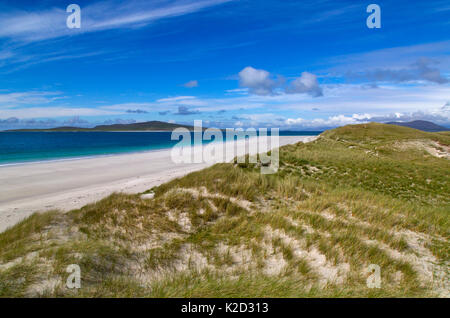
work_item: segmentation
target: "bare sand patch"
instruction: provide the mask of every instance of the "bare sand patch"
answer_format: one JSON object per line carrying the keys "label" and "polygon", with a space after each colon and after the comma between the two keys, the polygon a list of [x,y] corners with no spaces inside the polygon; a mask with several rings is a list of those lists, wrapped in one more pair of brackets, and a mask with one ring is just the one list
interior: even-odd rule
{"label": "bare sand patch", "polygon": [[435,157],[440,158],[450,159],[450,146],[444,145],[439,143],[435,141],[429,140],[426,141],[422,140],[413,140],[415,141],[397,142],[394,145],[397,149],[404,150],[412,148],[423,150],[427,152],[431,155]]}

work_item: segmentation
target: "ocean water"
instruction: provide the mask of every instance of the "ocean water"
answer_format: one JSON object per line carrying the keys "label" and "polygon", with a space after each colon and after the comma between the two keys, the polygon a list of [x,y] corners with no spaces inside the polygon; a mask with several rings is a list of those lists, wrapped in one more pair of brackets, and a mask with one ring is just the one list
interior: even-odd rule
{"label": "ocean water", "polygon": [[[178,140],[171,140],[171,132],[0,132],[0,165],[51,160],[56,160],[105,155],[155,150],[171,148],[179,142]],[[280,135],[295,136],[307,136],[319,134],[321,132],[280,132]]]}

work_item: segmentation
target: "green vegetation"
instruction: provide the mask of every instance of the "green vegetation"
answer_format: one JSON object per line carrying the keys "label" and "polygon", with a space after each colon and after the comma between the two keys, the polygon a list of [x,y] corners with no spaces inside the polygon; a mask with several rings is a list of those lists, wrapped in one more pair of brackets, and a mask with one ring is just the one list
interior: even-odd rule
{"label": "green vegetation", "polygon": [[[323,133],[319,139],[310,143],[285,146],[280,149],[280,169],[275,175],[261,175],[258,164],[220,164],[169,182],[148,191],[155,194],[153,199],[145,200],[138,195],[114,194],[98,202],[67,213],[50,212],[34,215],[0,235],[0,296],[91,297],[412,297],[449,296],[449,190],[450,163],[448,157],[450,137],[447,133],[427,133],[408,128],[381,124],[368,124],[343,127]],[[77,263],[81,268],[82,288],[77,291],[65,288],[66,266]],[[381,289],[371,289],[366,286],[367,268],[372,263],[381,267]]]}

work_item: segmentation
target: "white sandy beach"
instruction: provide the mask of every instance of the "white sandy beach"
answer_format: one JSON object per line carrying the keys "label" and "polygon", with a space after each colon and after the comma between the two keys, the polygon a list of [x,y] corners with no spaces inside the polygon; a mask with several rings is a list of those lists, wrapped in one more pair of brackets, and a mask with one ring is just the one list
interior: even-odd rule
{"label": "white sandy beach", "polygon": [[[171,149],[164,150],[69,160],[32,163],[4,166],[0,166],[0,182],[1,186],[0,197],[0,233],[35,212],[56,209],[66,211],[77,208],[99,200],[114,192],[139,193],[166,182],[172,179],[209,166],[207,163],[185,164],[174,164],[171,159]],[[307,142],[315,139],[315,136],[280,136],[280,146],[300,142]]]}

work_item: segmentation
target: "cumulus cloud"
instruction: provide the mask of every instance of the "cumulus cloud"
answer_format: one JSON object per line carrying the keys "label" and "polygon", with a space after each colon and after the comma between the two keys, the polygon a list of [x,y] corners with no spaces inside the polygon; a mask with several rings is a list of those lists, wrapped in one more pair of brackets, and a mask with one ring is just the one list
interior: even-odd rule
{"label": "cumulus cloud", "polygon": [[159,112],[160,113],[158,114],[163,116],[169,114],[170,112],[168,109],[167,111],[163,111]]}
{"label": "cumulus cloud", "polygon": [[198,81],[196,80],[190,80],[192,81],[188,81],[188,82],[183,84],[183,86],[187,88],[191,88],[198,87]]}
{"label": "cumulus cloud", "polygon": [[271,74],[267,71],[260,69],[256,69],[250,66],[243,68],[243,70],[239,72],[239,78],[240,86],[244,87],[249,89],[250,93],[257,95],[262,95],[262,96],[274,94],[273,93],[276,86],[276,82],[271,79]]}
{"label": "cumulus cloud", "polygon": [[273,75],[266,70],[258,69],[248,66],[238,73],[239,77],[240,86],[248,89],[251,94],[263,96],[274,95],[277,90],[283,90],[289,94],[308,94],[314,97],[323,96],[322,88],[320,86],[316,75],[308,72],[303,72],[300,77],[296,78],[285,86],[285,81],[282,77],[277,80],[275,80]]}
{"label": "cumulus cloud", "polygon": [[317,76],[311,73],[307,72],[302,72],[301,76],[292,81],[286,89],[286,93],[306,93],[314,97],[324,96],[323,95],[322,89],[319,85],[317,78]]}

